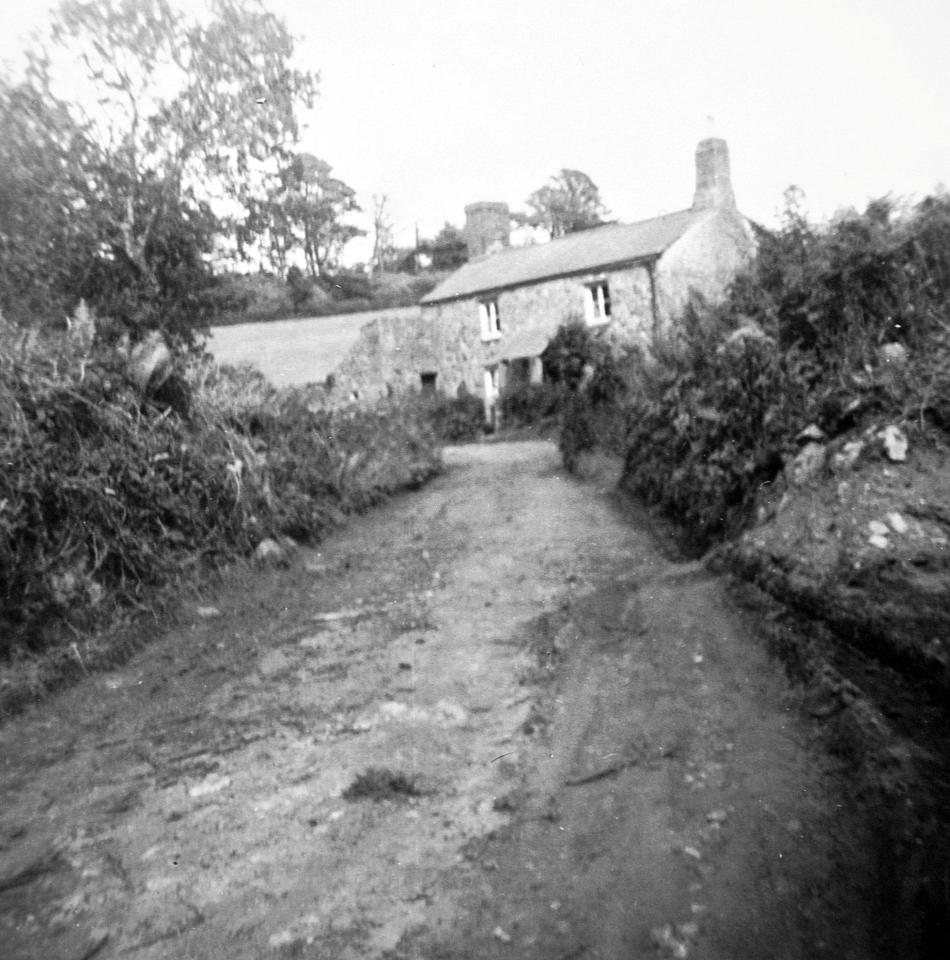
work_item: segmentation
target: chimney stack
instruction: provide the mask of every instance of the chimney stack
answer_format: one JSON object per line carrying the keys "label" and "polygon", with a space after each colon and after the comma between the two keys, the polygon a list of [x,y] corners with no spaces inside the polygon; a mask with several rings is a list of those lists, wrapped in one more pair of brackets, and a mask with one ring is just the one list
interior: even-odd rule
{"label": "chimney stack", "polygon": [[473,259],[491,253],[510,245],[510,213],[508,205],[503,202],[492,202],[484,201],[467,205],[464,209],[466,218],[463,234],[468,250],[469,257]]}
{"label": "chimney stack", "polygon": [[731,182],[728,146],[724,139],[714,137],[702,140],[698,145],[696,151],[696,188],[692,206],[693,211],[721,207],[735,207],[735,199]]}

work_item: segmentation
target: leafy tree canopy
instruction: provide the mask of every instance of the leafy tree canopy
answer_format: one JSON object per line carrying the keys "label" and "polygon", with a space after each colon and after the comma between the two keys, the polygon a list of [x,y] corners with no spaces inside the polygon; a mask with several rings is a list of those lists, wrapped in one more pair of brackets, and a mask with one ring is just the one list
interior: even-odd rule
{"label": "leafy tree canopy", "polygon": [[[16,282],[3,290],[4,308],[14,312],[40,304],[66,306],[83,296],[136,332],[160,326],[188,340],[191,328],[205,321],[197,294],[213,234],[244,222],[253,203],[287,161],[298,138],[296,108],[312,106],[317,76],[292,67],[293,40],[285,25],[257,0],[210,0],[196,13],[184,14],[167,0],[66,0],[56,9],[46,44],[29,55],[27,71],[20,81],[0,81],[0,202],[6,215],[0,228],[0,277],[11,276]],[[82,68],[82,82],[75,81],[75,67]]]}
{"label": "leafy tree canopy", "polygon": [[420,245],[420,250],[431,253],[433,270],[448,270],[455,269],[467,262],[468,258],[467,246],[461,229],[447,222],[433,240]]}
{"label": "leafy tree canopy", "polygon": [[250,214],[239,235],[242,243],[259,242],[263,252],[277,273],[284,275],[291,252],[296,249],[303,251],[309,276],[316,278],[337,267],[339,256],[348,241],[366,232],[345,221],[346,214],[360,212],[354,189],[338,178],[332,176],[332,167],[325,161],[308,152],[288,156],[262,197],[251,200],[249,204]]}
{"label": "leafy tree canopy", "polygon": [[309,153],[296,155],[280,174],[289,206],[290,220],[298,224],[302,231],[303,247],[310,275],[316,277],[325,274],[328,268],[337,266],[339,254],[349,240],[365,234],[364,230],[344,222],[344,215],[362,210],[356,200],[354,189],[341,180],[332,176],[332,167],[325,161]]}
{"label": "leafy tree canopy", "polygon": [[533,192],[526,202],[531,211],[524,219],[526,223],[546,229],[552,239],[595,226],[602,223],[607,211],[601,200],[599,190],[588,175],[578,170],[562,169],[548,184]]}

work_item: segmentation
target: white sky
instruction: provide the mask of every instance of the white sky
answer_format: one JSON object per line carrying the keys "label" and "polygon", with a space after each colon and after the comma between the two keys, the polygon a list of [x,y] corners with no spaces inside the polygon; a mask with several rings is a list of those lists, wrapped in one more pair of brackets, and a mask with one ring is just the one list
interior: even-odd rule
{"label": "white sky", "polygon": [[[811,215],[820,218],[888,192],[913,199],[950,180],[950,1],[941,0],[494,0],[268,0],[297,35],[301,63],[321,73],[320,96],[302,146],[327,160],[369,209],[373,193],[390,195],[400,243],[410,244],[416,222],[424,236],[432,236],[446,219],[461,226],[466,202],[500,199],[521,210],[526,197],[562,167],[582,169],[594,179],[613,218],[632,220],[686,207],[692,201],[694,145],[712,130],[729,140],[734,189],[741,211],[762,223],[773,223],[787,185],[803,187]],[[0,0],[5,29],[0,41],[0,58],[15,55],[24,30],[42,20],[44,0],[30,5]]]}

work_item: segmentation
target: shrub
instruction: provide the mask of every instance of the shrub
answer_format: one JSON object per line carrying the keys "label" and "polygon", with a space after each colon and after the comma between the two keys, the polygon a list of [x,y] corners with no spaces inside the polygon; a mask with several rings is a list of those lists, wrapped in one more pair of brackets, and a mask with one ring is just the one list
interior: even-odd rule
{"label": "shrub", "polygon": [[185,577],[250,551],[265,536],[289,535],[304,541],[315,540],[347,513],[365,508],[399,487],[421,483],[439,467],[436,434],[421,412],[409,404],[382,404],[374,410],[327,413],[312,409],[306,393],[276,391],[258,373],[221,370],[206,361],[192,362],[182,381],[189,383],[192,399],[187,420],[171,407],[144,400],[127,375],[128,359],[122,351],[75,343],[63,336],[42,340],[5,327],[0,365],[0,538],[1,656],[20,651],[40,652],[64,640],[63,626],[84,632],[109,619],[119,606],[143,606]]}
{"label": "shrub", "polygon": [[522,425],[527,426],[536,425],[557,415],[561,407],[565,393],[564,389],[555,384],[549,383],[527,383],[521,384],[505,392],[501,401],[502,422],[506,425]]}
{"label": "shrub", "polygon": [[[950,427],[948,358],[950,339],[944,318],[950,305],[950,199],[940,195],[901,213],[890,200],[874,201],[864,214],[844,214],[822,232],[811,228],[790,203],[782,230],[763,239],[754,265],[732,283],[724,302],[714,309],[697,302],[688,308],[669,337],[654,344],[652,358],[636,362],[625,373],[626,485],[685,525],[700,547],[737,531],[746,522],[758,487],[772,480],[795,448],[795,436],[811,422],[832,436],[854,425],[856,418],[871,407],[900,421],[914,415]],[[565,459],[597,437],[590,424],[590,406],[582,406],[565,421]],[[897,341],[911,350],[906,365],[890,368],[881,361],[881,346]]]}
{"label": "shrub", "polygon": [[559,406],[560,415],[559,448],[566,468],[574,470],[579,454],[599,446],[619,451],[624,433],[624,416],[622,408],[628,387],[626,379],[630,374],[630,366],[639,355],[633,348],[610,343],[580,320],[572,318],[561,326],[543,355],[546,370],[560,391]]}
{"label": "shrub", "polygon": [[550,381],[570,391],[577,390],[585,374],[585,369],[594,363],[599,353],[593,331],[580,319],[572,316],[560,326],[543,353],[542,360],[547,375]]}
{"label": "shrub", "polygon": [[477,440],[485,430],[485,412],[482,400],[470,393],[460,397],[452,398],[440,394],[434,398],[422,401],[434,430],[439,439],[446,443],[465,443]]}
{"label": "shrub", "polygon": [[371,278],[365,273],[352,270],[341,270],[333,275],[321,280],[321,284],[334,300],[369,300],[372,296],[372,285]]}
{"label": "shrub", "polygon": [[781,354],[768,339],[741,338],[726,346],[714,325],[695,324],[678,340],[659,345],[655,358],[639,364],[639,388],[627,399],[624,483],[633,491],[659,506],[687,527],[700,548],[740,525],[759,486],[775,478],[799,431],[814,417],[818,397],[810,391],[815,371],[807,357],[794,350]]}
{"label": "shrub", "polygon": [[292,265],[287,272],[287,283],[294,312],[299,312],[310,300],[315,284],[312,278],[307,277],[299,267]]}

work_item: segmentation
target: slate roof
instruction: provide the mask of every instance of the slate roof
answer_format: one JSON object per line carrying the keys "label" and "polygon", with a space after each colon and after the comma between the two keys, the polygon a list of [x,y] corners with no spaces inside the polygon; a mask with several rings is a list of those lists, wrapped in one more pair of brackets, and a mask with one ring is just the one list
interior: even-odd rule
{"label": "slate roof", "polygon": [[610,224],[573,234],[542,244],[505,250],[470,262],[462,266],[422,299],[423,305],[453,300],[491,291],[514,287],[567,275],[591,271],[658,256],[696,223],[712,214],[709,209],[696,211],[689,209],[629,224]]}

